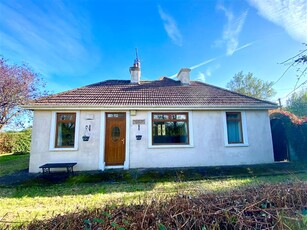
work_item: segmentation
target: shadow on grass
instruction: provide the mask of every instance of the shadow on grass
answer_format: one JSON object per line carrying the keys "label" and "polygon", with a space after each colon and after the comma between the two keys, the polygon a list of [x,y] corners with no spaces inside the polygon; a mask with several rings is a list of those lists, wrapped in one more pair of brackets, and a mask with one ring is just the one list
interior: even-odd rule
{"label": "shadow on grass", "polygon": [[28,168],[29,162],[29,154],[7,154],[3,155],[0,155],[0,177],[5,176],[12,173],[17,172],[24,169]]}
{"label": "shadow on grass", "polygon": [[153,190],[157,183],[170,182],[185,182],[203,180],[208,180],[212,181],[226,179],[232,179],[257,178],[265,176],[275,176],[287,174],[293,174],[302,172],[306,173],[307,168],[307,164],[290,163],[285,163],[269,164],[257,165],[206,167],[159,169],[143,169],[121,170],[94,171],[82,172],[75,172],[74,174],[58,173],[42,174],[17,185],[2,187],[5,191],[1,192],[0,186],[0,197],[49,197],[65,195],[80,195],[95,194],[99,193],[104,194],[120,192],[148,192]]}

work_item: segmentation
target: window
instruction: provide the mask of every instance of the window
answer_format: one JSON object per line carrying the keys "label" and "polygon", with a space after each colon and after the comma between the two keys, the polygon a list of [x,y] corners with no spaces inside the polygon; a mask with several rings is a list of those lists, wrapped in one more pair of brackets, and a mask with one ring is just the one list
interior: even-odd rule
{"label": "window", "polygon": [[167,144],[176,145],[176,144],[180,145],[188,145],[189,143],[188,113],[152,113],[152,145],[163,145]]}
{"label": "window", "polygon": [[120,128],[115,126],[114,127],[113,125],[111,134],[112,140],[113,142],[117,142],[120,138]]}
{"label": "window", "polygon": [[55,144],[55,148],[74,148],[75,144],[75,135],[76,117],[76,113],[57,113],[56,116],[56,131]]}
{"label": "window", "polygon": [[226,112],[227,133],[228,140],[228,144],[239,144],[245,142],[243,141],[242,124],[241,113],[239,112]]}
{"label": "window", "polygon": [[125,118],[125,113],[108,113],[107,116],[109,118]]}

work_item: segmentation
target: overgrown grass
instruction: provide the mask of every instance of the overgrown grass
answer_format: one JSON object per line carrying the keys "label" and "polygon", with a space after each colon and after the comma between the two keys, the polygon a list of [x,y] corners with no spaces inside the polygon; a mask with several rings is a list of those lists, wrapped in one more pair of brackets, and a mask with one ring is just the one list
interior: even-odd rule
{"label": "overgrown grass", "polygon": [[[268,165],[264,165],[233,167],[216,167],[166,170],[162,169],[144,170],[93,172],[78,173],[67,178],[66,173],[59,177],[55,174],[52,174],[46,178],[40,177],[31,180],[19,185],[5,187],[5,186],[0,187],[0,230],[4,226],[16,227],[30,222],[35,219],[41,220],[50,218],[60,214],[74,213],[86,209],[91,209],[103,207],[107,204],[117,203],[128,204],[133,203],[137,204],[147,199],[150,200],[154,199],[161,200],[176,194],[190,194],[194,195],[203,193],[221,191],[230,191],[234,189],[257,185],[266,183],[271,184],[283,182],[307,181],[307,177],[306,164],[272,164]],[[28,167],[28,155],[5,155],[0,157],[0,175],[8,174]]]}
{"label": "overgrown grass", "polygon": [[238,188],[266,183],[270,184],[287,181],[307,181],[307,173],[301,173],[299,174],[292,174],[273,176],[265,176],[249,178],[223,179],[213,179],[190,181],[174,182],[130,183],[123,182],[117,183],[69,183],[51,184],[31,185],[24,185],[7,188],[0,188],[0,202],[1,206],[0,213],[0,220],[10,222],[11,227],[26,223],[35,219],[40,220],[50,218],[58,214],[63,214],[80,211],[84,209],[90,209],[102,207],[113,202],[118,202],[127,204],[140,202],[147,198],[150,199],[154,198],[160,200],[176,194],[195,194],[204,193],[212,191],[229,191]]}
{"label": "overgrown grass", "polygon": [[61,229],[65,230],[98,229],[193,229],[289,229],[306,230],[307,226],[307,196],[306,192],[307,188],[307,184],[300,182],[290,183],[283,183],[252,186],[247,187],[225,192],[211,192],[193,195],[184,195],[180,194],[163,200],[159,199],[144,200],[137,204],[132,204],[128,205],[124,203],[118,202],[111,205],[90,210],[88,209],[63,215],[59,215],[53,218],[41,221],[36,220],[29,224],[29,229]]}
{"label": "overgrown grass", "polygon": [[29,165],[29,154],[16,155],[12,154],[1,154],[0,157],[0,176],[2,176],[10,174],[20,170],[27,169]]}

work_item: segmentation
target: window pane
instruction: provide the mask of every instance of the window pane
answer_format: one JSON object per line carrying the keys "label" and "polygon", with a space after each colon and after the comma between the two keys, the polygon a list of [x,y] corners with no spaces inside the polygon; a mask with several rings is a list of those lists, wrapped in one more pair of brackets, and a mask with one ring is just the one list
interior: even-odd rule
{"label": "window pane", "polygon": [[112,133],[111,131],[112,139],[114,142],[115,142],[119,140],[120,138],[120,128],[118,127],[112,127]]}
{"label": "window pane", "polygon": [[176,117],[177,120],[186,120],[187,119],[185,114],[177,114]]}
{"label": "window pane", "polygon": [[75,123],[58,123],[57,130],[57,142],[56,146],[59,147],[74,147],[75,126]]}
{"label": "window pane", "polygon": [[188,123],[188,117],[187,113],[174,113],[171,112],[167,113],[153,114],[152,131],[152,138],[153,136],[152,143],[155,144],[189,144]]}
{"label": "window pane", "polygon": [[110,118],[124,118],[125,116],[125,114],[123,113],[113,113],[111,114],[107,114],[107,117]]}
{"label": "window pane", "polygon": [[230,120],[236,120],[240,119],[240,114],[238,113],[227,113],[227,119]]}
{"label": "window pane", "polygon": [[59,116],[59,120],[62,121],[69,121],[74,120],[74,115],[72,114],[60,114]]}
{"label": "window pane", "polygon": [[187,123],[185,122],[154,122],[153,125],[153,143],[156,144],[188,144],[189,142],[188,138],[188,134]]}
{"label": "window pane", "polygon": [[243,139],[241,125],[241,117],[240,113],[226,113],[227,125],[228,143],[243,143]]}
{"label": "window pane", "polygon": [[168,114],[154,114],[153,117],[154,120],[166,120],[170,119]]}
{"label": "window pane", "polygon": [[58,113],[57,115],[56,134],[55,147],[74,147],[75,131],[75,124],[76,114],[74,113]]}
{"label": "window pane", "polygon": [[187,119],[187,115],[185,114],[175,114],[171,113],[169,114],[154,114],[153,116],[153,120],[185,120]]}

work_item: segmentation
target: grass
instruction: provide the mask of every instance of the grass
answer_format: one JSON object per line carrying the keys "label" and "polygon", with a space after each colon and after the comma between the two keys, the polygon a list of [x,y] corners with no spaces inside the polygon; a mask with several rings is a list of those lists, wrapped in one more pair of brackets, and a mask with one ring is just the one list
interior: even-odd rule
{"label": "grass", "polygon": [[10,174],[20,170],[27,169],[29,164],[29,154],[18,155],[8,154],[3,154],[1,155],[0,156],[0,176],[2,176]]}
{"label": "grass", "polygon": [[98,208],[113,202],[130,203],[137,203],[147,198],[163,199],[175,194],[194,194],[215,191],[227,191],[237,188],[265,183],[279,183],[279,182],[300,180],[307,181],[307,173],[293,175],[289,174],[285,175],[248,178],[226,179],[213,180],[215,179],[193,181],[177,182],[131,183],[83,183],[73,184],[67,183],[51,185],[33,186],[20,186],[9,188],[0,188],[0,201],[1,205],[0,214],[0,219],[4,216],[3,220],[11,222],[18,222],[14,224],[16,225],[36,219],[44,219],[52,217],[58,214],[63,214],[73,212],[77,212],[87,208]]}
{"label": "grass", "polygon": [[[120,202],[128,204],[141,202],[145,199],[164,199],[176,194],[195,194],[219,191],[229,191],[238,188],[249,186],[253,186],[265,183],[277,183],[289,181],[307,181],[306,164],[296,164],[280,165],[271,165],[232,167],[215,167],[194,169],[161,170],[137,171],[139,170],[124,171],[119,171],[80,173],[63,179],[54,183],[52,174],[50,178],[39,177],[22,184],[14,186],[4,186],[0,187],[0,219],[3,224],[9,223],[12,228],[36,219],[40,220],[50,218],[58,214],[63,214],[80,211],[87,208],[90,209],[102,207],[107,204]],[[14,162],[19,162],[20,165],[24,165],[28,160],[28,156],[20,155],[22,156],[0,156],[0,166],[2,174],[6,172],[11,173],[18,168],[22,169],[26,166],[16,166]],[[11,169],[2,170],[2,165]],[[14,166],[6,166],[8,162]]]}
{"label": "grass", "polygon": [[29,229],[63,229],[67,230],[90,229],[119,229],[161,229],[162,225],[167,229],[258,229],[307,229],[307,215],[305,207],[307,202],[306,189],[307,191],[307,184],[301,182],[287,183],[269,184],[251,187],[247,187],[225,192],[211,192],[194,195],[175,195],[168,199],[158,200],[145,200],[140,203],[127,205],[120,202],[94,209],[85,209],[76,213],[72,212],[65,215],[60,215],[50,219],[39,221],[34,221],[29,225]]}

